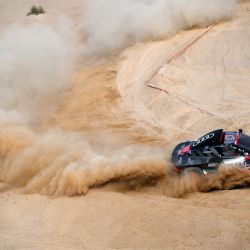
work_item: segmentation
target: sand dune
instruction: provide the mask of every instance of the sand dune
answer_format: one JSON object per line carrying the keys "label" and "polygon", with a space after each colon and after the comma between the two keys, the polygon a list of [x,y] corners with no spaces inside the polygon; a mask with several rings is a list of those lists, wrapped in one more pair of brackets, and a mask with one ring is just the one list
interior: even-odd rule
{"label": "sand dune", "polygon": [[[235,17],[233,11],[236,1],[231,1],[227,8],[213,16],[209,14],[212,9],[200,15],[201,21],[190,19],[194,14],[180,8],[180,23],[172,31],[159,29],[156,33],[150,29],[143,30],[139,35],[123,28],[123,41],[117,40],[114,46],[109,47],[110,38],[99,48],[95,42],[104,37],[93,32],[84,33],[82,14],[86,3],[80,0],[68,1],[35,1],[46,9],[46,15],[34,17],[24,17],[33,3],[29,0],[0,2],[0,47],[4,52],[0,58],[3,66],[0,72],[3,80],[0,84],[0,129],[0,249],[216,249],[249,249],[250,245],[248,216],[249,210],[249,189],[227,191],[235,186],[250,186],[250,173],[229,167],[222,169],[217,177],[205,179],[201,184],[189,179],[179,179],[168,174],[171,167],[169,157],[173,148],[177,142],[199,136],[214,128],[242,129],[250,134],[250,118],[248,108],[250,100],[249,75],[249,43],[250,1],[240,1]],[[111,35],[117,35],[116,30],[109,22],[100,27],[109,30]],[[143,22],[152,20],[151,9],[143,6],[148,11]],[[173,60],[173,56],[186,47],[186,51]],[[140,26],[142,22],[131,14],[132,19]],[[90,28],[102,19],[91,20]],[[151,88],[150,83],[166,92]],[[17,31],[20,36],[27,39],[14,38]],[[115,20],[127,13],[126,8]],[[212,189],[227,190],[206,193]],[[190,24],[183,23],[183,14]],[[103,15],[109,10],[108,6],[103,11]],[[19,24],[9,29],[14,22]],[[188,30],[174,34],[184,28]],[[136,41],[140,42],[130,47]]]}

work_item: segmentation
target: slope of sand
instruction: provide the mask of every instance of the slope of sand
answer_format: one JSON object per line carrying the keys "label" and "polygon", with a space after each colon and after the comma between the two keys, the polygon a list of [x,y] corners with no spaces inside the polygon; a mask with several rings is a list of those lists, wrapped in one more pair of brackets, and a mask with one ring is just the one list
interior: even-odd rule
{"label": "slope of sand", "polygon": [[[234,21],[211,26],[210,30],[177,59],[167,63],[172,57],[203,34],[206,29],[195,29],[191,31],[183,32],[171,40],[139,46],[133,50],[127,51],[128,55],[118,76],[118,86],[126,104],[133,112],[135,117],[151,124],[165,129],[167,136],[171,139],[177,135],[182,137],[187,131],[189,138],[201,134],[216,127],[225,127],[229,129],[236,129],[242,126],[248,133],[250,123],[248,106],[250,98],[249,83],[249,30],[248,25],[250,21],[249,16],[249,2],[240,7]],[[145,87],[150,83],[170,93],[168,94],[157,90],[153,90]]]}
{"label": "slope of sand", "polygon": [[[157,162],[156,171],[150,169],[155,159],[148,165],[139,163],[144,159],[150,159],[154,146],[164,151],[158,154],[164,158],[168,157],[176,140],[183,140],[196,137],[210,129],[221,127],[236,129],[240,126],[250,134],[250,121],[248,108],[250,97],[249,80],[250,52],[249,40],[250,3],[246,0],[240,4],[236,17],[233,21],[216,25],[203,37],[175,61],[167,63],[173,55],[203,33],[205,29],[195,29],[181,33],[169,40],[136,45],[126,50],[118,57],[101,66],[88,66],[73,73],[71,85],[56,113],[36,129],[38,133],[58,125],[66,131],[75,131],[81,133],[96,153],[100,152],[108,158],[124,153],[118,161],[118,165],[122,162],[122,166],[112,173],[96,171],[89,185],[100,184],[106,180],[131,174],[142,176],[159,175],[163,174],[165,165]],[[53,198],[36,194],[23,194],[24,189],[11,187],[1,182],[0,191],[0,249],[250,249],[250,227],[248,218],[250,205],[249,189],[190,194],[181,200],[169,197],[164,183],[154,187],[146,187],[137,190],[133,183],[125,181],[90,190],[86,196]],[[14,15],[15,1],[2,1],[0,6],[5,8],[5,15],[0,17],[3,25],[18,20],[18,15]],[[75,0],[72,5],[61,1],[61,7],[44,0],[45,9],[61,8],[63,12],[70,16],[78,11],[78,4]],[[38,175],[36,182],[32,182],[25,191],[32,193],[49,193],[48,188]],[[169,95],[147,86],[148,82],[168,91]],[[69,178],[65,190],[71,187],[74,195],[73,180]],[[28,9],[32,1],[26,0],[21,8]],[[132,147],[132,152],[126,153],[128,145]],[[136,190],[131,190],[126,183],[130,184]],[[139,160],[131,163],[133,157]]]}

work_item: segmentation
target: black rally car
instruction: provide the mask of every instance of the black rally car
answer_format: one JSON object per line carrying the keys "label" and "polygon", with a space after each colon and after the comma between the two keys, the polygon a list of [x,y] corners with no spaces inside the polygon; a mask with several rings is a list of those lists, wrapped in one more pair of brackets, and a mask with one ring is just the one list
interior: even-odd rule
{"label": "black rally car", "polygon": [[196,140],[190,141],[186,141],[181,143],[176,146],[172,154],[172,160],[174,167],[174,169],[177,173],[184,174],[192,172],[201,175],[205,175],[215,173],[218,169],[221,163],[228,164],[235,164],[242,168],[246,168],[250,170],[250,136],[243,134],[241,128],[238,132],[232,131],[224,131],[223,129],[219,129],[210,132],[200,138]]}

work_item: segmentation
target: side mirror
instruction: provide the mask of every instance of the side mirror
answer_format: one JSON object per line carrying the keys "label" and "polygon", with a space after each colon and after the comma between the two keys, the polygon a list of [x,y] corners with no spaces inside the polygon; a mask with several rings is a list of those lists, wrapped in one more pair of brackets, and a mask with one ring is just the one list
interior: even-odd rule
{"label": "side mirror", "polygon": [[239,129],[239,134],[242,134],[243,130],[241,129]]}

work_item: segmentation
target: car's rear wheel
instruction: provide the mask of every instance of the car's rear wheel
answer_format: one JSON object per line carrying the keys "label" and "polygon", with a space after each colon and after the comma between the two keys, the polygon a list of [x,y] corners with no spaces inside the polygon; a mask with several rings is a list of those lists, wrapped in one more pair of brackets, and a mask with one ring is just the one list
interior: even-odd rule
{"label": "car's rear wheel", "polygon": [[198,181],[199,180],[204,176],[204,174],[202,170],[200,169],[202,168],[196,167],[188,167],[190,168],[186,168],[183,172],[183,175],[186,176],[193,178]]}

